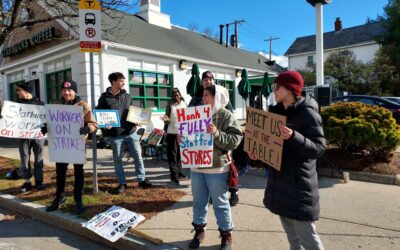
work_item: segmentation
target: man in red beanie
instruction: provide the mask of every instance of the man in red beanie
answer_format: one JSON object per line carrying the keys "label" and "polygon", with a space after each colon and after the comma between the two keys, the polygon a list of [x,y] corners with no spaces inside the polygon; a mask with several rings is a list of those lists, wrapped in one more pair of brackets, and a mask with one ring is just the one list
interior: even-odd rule
{"label": "man in red beanie", "polygon": [[265,191],[264,202],[265,206],[272,212],[280,216],[281,222],[286,233],[290,244],[290,249],[324,249],[321,241],[316,230],[315,221],[319,219],[320,208],[319,203],[318,177],[316,170],[316,160],[324,154],[325,150],[325,142],[321,118],[318,112],[318,105],[312,97],[307,96],[305,97],[301,96],[302,90],[304,84],[303,77],[296,71],[288,71],[280,74],[274,81],[273,89],[277,105],[270,107],[270,111],[287,117],[287,121],[286,126],[280,126],[281,137],[284,139],[281,169],[280,171],[270,168],[268,183],[267,187]]}

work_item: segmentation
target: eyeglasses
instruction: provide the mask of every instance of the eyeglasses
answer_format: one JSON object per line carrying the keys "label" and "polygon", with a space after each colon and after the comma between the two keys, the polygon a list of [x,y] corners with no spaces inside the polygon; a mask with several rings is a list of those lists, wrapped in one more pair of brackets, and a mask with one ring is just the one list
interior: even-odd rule
{"label": "eyeglasses", "polygon": [[271,89],[272,87],[272,91],[278,91],[281,86],[279,84],[275,83],[273,85],[272,83]]}

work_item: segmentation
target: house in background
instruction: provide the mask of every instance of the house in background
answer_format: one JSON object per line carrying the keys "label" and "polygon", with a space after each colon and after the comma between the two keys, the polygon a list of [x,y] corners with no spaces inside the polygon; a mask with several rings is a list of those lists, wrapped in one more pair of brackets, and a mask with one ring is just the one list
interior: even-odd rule
{"label": "house in background", "polygon": [[[239,120],[244,117],[246,103],[236,90],[241,79],[239,74],[243,68],[247,68],[249,76],[257,76],[262,77],[266,71],[272,76],[276,75],[276,69],[266,64],[266,60],[262,55],[233,47],[226,47],[218,41],[209,38],[201,34],[171,25],[169,16],[160,12],[160,1],[142,0],[140,12],[133,15],[121,12],[113,12],[119,17],[113,20],[107,15],[102,15],[102,28],[116,27],[110,32],[103,32],[102,53],[95,53],[94,57],[95,87],[95,102],[110,84],[107,78],[110,73],[117,71],[124,73],[126,77],[126,89],[130,95],[135,106],[152,109],[154,114],[153,121],[162,123],[158,116],[163,115],[166,106],[171,97],[172,88],[176,87],[180,89],[186,101],[190,102],[190,96],[186,95],[186,86],[191,76],[191,68],[193,63],[198,63],[201,73],[206,70],[212,71],[216,79],[216,83],[225,86],[229,91],[231,100],[235,110],[235,114]],[[0,60],[0,98],[11,100],[15,98],[15,85],[22,81],[35,80],[35,94],[46,103],[57,103],[60,99],[62,81],[72,79],[78,83],[78,93],[86,102],[91,103],[91,95],[89,53],[81,53],[79,48],[78,19],[72,18],[66,22],[58,20],[15,30],[6,42]],[[32,11],[36,13],[51,15],[39,0]]]}
{"label": "house in background", "polygon": [[[336,18],[334,31],[324,33],[324,61],[332,53],[345,50],[349,50],[353,52],[357,59],[364,63],[372,61],[380,46],[375,39],[385,32],[382,22],[373,22],[358,26],[342,29],[342,22],[340,18]],[[300,37],[299,36],[289,48],[285,54],[288,58],[288,66],[289,70],[295,70],[306,69],[314,66],[316,53],[316,35]]]}

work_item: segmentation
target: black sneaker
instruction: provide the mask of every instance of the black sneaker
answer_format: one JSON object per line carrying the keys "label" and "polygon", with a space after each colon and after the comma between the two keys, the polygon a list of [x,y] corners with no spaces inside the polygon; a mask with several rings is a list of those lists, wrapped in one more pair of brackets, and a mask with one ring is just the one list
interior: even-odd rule
{"label": "black sneaker", "polygon": [[170,182],[174,185],[175,185],[179,186],[180,184],[178,179],[174,178],[170,180],[172,181]]}
{"label": "black sneaker", "polygon": [[21,192],[25,193],[30,191],[31,187],[32,189],[32,184],[29,182],[25,182],[21,187]]}
{"label": "black sneaker", "polygon": [[6,178],[10,180],[17,180],[21,178],[21,175],[20,175],[18,170],[16,169],[15,169],[11,171],[6,174]]}
{"label": "black sneaker", "polygon": [[179,173],[178,178],[180,180],[188,180],[189,178],[185,175],[183,173]]}
{"label": "black sneaker", "polygon": [[239,202],[239,198],[237,193],[231,193],[231,198],[230,196],[229,202],[231,207],[236,206]]}
{"label": "black sneaker", "polygon": [[65,196],[60,196],[62,197],[57,197],[55,198],[50,206],[46,207],[46,211],[49,212],[51,212],[56,210],[61,206],[66,203],[67,199]]}
{"label": "black sneaker", "polygon": [[127,184],[121,184],[117,187],[116,192],[118,194],[120,194],[125,192],[127,188]]}
{"label": "black sneaker", "polygon": [[144,181],[140,182],[139,182],[138,186],[142,188],[147,188],[152,187],[152,185],[149,180],[145,179]]}
{"label": "black sneaker", "polygon": [[42,182],[36,182],[35,187],[37,190],[43,190],[44,188],[44,186]]}

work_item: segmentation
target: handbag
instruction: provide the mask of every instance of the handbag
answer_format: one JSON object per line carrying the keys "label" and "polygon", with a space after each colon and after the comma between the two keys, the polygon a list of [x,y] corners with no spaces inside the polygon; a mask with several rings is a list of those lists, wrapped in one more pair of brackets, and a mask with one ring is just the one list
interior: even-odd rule
{"label": "handbag", "polygon": [[239,180],[239,175],[236,167],[233,161],[231,160],[229,175],[228,182],[228,187],[231,188],[236,188],[238,186]]}

